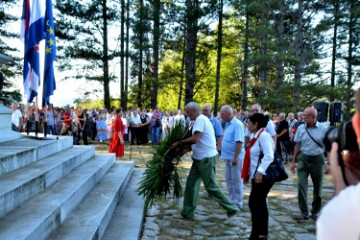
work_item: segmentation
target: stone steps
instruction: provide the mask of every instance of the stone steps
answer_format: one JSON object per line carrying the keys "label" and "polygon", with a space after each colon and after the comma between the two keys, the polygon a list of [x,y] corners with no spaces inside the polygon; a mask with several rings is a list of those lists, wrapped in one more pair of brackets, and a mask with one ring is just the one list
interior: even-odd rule
{"label": "stone steps", "polygon": [[7,173],[15,170],[25,166],[40,159],[47,157],[64,150],[72,147],[72,138],[66,137],[54,137],[54,136],[44,140],[35,140],[31,138],[25,137],[18,139],[10,141],[0,143],[0,176]]}
{"label": "stone steps", "polygon": [[116,240],[114,239],[129,240],[140,239],[142,229],[143,219],[145,216],[145,203],[143,197],[138,195],[137,192],[138,183],[140,182],[144,169],[135,168],[128,185],[118,205],[115,210],[112,218],[102,238],[104,240]]}
{"label": "stone steps", "polygon": [[66,149],[58,153],[30,163],[26,166],[0,176],[0,202],[2,206],[0,209],[0,218],[6,215],[7,213],[21,205],[32,197],[39,193],[70,173],[74,169],[95,155],[95,148],[93,147],[76,146],[72,148]]}
{"label": "stone steps", "polygon": [[[130,161],[117,162],[114,154],[95,154],[95,146],[73,146],[73,137],[60,137],[53,136],[36,138],[27,136],[18,139],[9,141],[0,141],[0,239],[13,240],[77,239],[138,239],[140,235],[144,213],[144,200],[136,192],[137,185],[140,180],[139,168],[134,171],[134,163]],[[119,232],[110,229],[120,230],[115,223],[121,221],[126,227],[119,228],[126,230]],[[105,234],[112,237],[104,238]],[[137,215],[132,215],[129,211]]]}
{"label": "stone steps", "polygon": [[[121,163],[122,164],[116,163],[101,181],[91,192],[84,201],[82,201],[78,208],[74,210],[61,226],[49,239],[58,240],[68,240],[89,239],[87,240],[96,239],[102,239],[106,228],[119,201],[131,176],[133,169],[133,165],[131,161],[129,164]],[[126,227],[122,225],[121,229],[128,228],[128,224]],[[122,239],[119,236],[117,239]]]}
{"label": "stone steps", "polygon": [[18,208],[8,214],[0,220],[0,239],[46,239],[67,217],[93,188],[102,178],[114,163],[114,159],[113,155],[99,155],[86,162],[69,174],[68,176],[42,192]]}

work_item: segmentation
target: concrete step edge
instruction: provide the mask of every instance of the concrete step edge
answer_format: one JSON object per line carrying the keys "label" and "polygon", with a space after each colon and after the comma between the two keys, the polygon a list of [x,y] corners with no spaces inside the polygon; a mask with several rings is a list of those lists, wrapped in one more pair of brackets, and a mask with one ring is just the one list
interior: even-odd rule
{"label": "concrete step edge", "polygon": [[79,206],[75,209],[58,229],[54,233],[49,239],[56,240],[61,240],[96,239],[101,239],[117,205],[127,186],[133,172],[134,164],[132,163],[117,162],[104,177],[84,199]]}
{"label": "concrete step edge", "polygon": [[50,186],[65,176],[95,155],[95,147],[75,147],[70,149],[67,149],[58,154],[50,156],[41,160],[32,163],[27,166],[4,175],[0,177],[0,182],[2,183],[0,186],[0,203],[3,203],[0,209],[0,218],[21,205],[26,201]]}
{"label": "concrete step edge", "polygon": [[78,205],[86,195],[94,186],[102,178],[115,162],[115,155],[96,155],[91,160],[86,162],[72,172],[65,178],[56,183],[21,206],[8,214],[0,220],[0,239],[32,239],[37,240],[46,239],[66,218]]}
{"label": "concrete step edge", "polygon": [[59,139],[41,140],[35,140],[31,139],[23,138],[8,142],[0,143],[0,176],[25,166],[31,163],[44,158],[52,155],[64,150],[72,147],[72,138],[66,137],[60,137]]}
{"label": "concrete step edge", "polygon": [[[140,239],[144,217],[145,217],[145,203],[144,198],[137,193],[137,189],[140,182],[145,169],[141,168],[135,168],[131,178],[128,185],[115,210],[109,225],[104,234],[101,240],[111,240],[115,239],[130,240]],[[127,226],[123,228],[118,226]]]}

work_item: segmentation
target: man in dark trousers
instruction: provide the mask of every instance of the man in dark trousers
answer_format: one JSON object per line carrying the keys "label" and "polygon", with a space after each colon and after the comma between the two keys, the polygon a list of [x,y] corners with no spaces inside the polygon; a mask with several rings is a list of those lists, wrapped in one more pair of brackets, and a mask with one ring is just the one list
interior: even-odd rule
{"label": "man in dark trousers", "polygon": [[287,163],[288,161],[288,150],[289,136],[288,132],[289,126],[287,121],[285,118],[285,113],[280,113],[279,116],[279,122],[278,127],[276,130],[277,145],[276,150],[281,157],[284,163]]}
{"label": "man in dark trousers", "polygon": [[310,174],[313,184],[313,198],[311,214],[311,218],[316,221],[321,208],[322,194],[322,186],[323,182],[325,161],[324,157],[323,139],[327,131],[327,128],[316,120],[317,116],[317,110],[312,107],[307,107],[304,112],[304,120],[305,124],[299,126],[296,132],[294,139],[296,143],[293,160],[290,167],[291,172],[294,174],[296,168],[298,177],[298,202],[301,213],[301,215],[295,218],[299,222],[301,222],[309,220],[307,201],[308,177]]}

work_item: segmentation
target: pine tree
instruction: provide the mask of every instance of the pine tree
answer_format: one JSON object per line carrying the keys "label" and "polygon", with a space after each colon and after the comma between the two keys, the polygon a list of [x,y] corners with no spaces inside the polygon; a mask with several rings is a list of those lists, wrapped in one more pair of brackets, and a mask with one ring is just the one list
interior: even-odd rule
{"label": "pine tree", "polygon": [[76,70],[76,73],[70,77],[81,79],[85,79],[91,81],[96,81],[102,84],[104,97],[104,104],[106,108],[110,108],[110,93],[109,84],[114,78],[109,72],[109,66],[110,62],[117,54],[116,49],[110,49],[108,36],[109,34],[109,26],[113,26],[114,21],[118,19],[116,5],[114,2],[107,0],[96,0],[88,2],[70,0],[66,0],[56,5],[61,14],[55,23],[57,27],[57,38],[64,40],[58,42],[59,49],[63,50],[59,57],[60,63],[60,70]]}
{"label": "pine tree", "polygon": [[11,26],[17,21],[19,16],[15,16],[9,13],[8,9],[15,6],[19,2],[14,0],[2,0],[0,3],[0,53],[4,54],[12,58],[14,61],[1,65],[0,63],[0,71],[3,75],[4,79],[4,87],[2,92],[2,96],[5,100],[7,105],[13,102],[21,102],[22,98],[21,94],[19,90],[11,90],[14,86],[15,81],[22,81],[22,62],[18,55],[18,50],[17,46],[11,45],[11,41],[15,38],[19,38],[19,33]]}

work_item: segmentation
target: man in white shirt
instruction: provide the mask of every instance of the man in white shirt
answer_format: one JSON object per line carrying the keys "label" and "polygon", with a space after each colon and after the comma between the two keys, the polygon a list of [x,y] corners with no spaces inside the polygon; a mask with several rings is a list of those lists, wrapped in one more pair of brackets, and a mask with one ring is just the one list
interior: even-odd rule
{"label": "man in white shirt", "polygon": [[139,142],[139,133],[141,121],[140,116],[137,111],[136,109],[135,111],[134,109],[133,114],[131,117],[131,123],[130,121],[131,129],[131,136],[132,136],[131,140],[131,144],[135,144],[135,142],[138,146]]}
{"label": "man in white shirt", "polygon": [[19,109],[17,108],[16,104],[12,104],[11,107],[12,111],[13,109],[12,118],[12,130],[15,131],[19,132],[22,125],[23,124],[23,120],[22,115]]}
{"label": "man in white shirt", "polygon": [[185,118],[183,114],[182,113],[182,109],[181,111],[180,109],[176,111],[176,115],[174,117],[174,124],[176,124],[180,122],[181,120],[185,126]]}
{"label": "man in white shirt", "polygon": [[193,219],[194,217],[201,180],[202,180],[205,188],[215,201],[217,201],[227,212],[229,218],[226,222],[230,221],[236,216],[239,211],[237,207],[232,203],[228,199],[219,188],[216,182],[215,175],[216,162],[218,157],[214,130],[210,121],[205,115],[201,114],[201,110],[198,104],[194,102],[190,102],[185,107],[186,115],[193,121],[195,121],[192,130],[192,136],[186,139],[174,143],[172,147],[176,148],[180,145],[192,145],[192,155],[193,163],[187,178],[184,197],[183,209],[181,213],[181,216],[186,219]]}
{"label": "man in white shirt", "polygon": [[[276,132],[273,124],[272,121],[268,121],[268,123],[265,129],[265,131],[269,133],[273,139],[276,147]],[[247,127],[245,131],[245,148],[247,148],[249,144],[250,138],[250,132]],[[251,113],[262,113],[261,107],[260,105],[256,103],[257,104],[252,105],[251,111],[253,112]]]}

